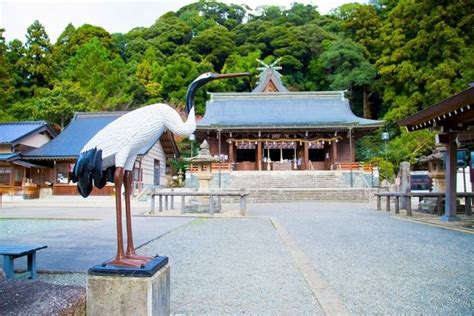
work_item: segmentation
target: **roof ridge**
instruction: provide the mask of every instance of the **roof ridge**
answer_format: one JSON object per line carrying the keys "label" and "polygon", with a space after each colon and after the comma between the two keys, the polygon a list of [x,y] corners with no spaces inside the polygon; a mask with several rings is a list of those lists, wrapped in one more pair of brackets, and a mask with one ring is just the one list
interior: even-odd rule
{"label": "roof ridge", "polygon": [[246,99],[258,99],[262,98],[269,99],[280,99],[289,98],[293,99],[313,97],[318,97],[318,99],[324,98],[325,99],[335,99],[343,101],[347,100],[344,95],[344,91],[340,90],[338,91],[313,91],[291,92],[281,92],[277,93],[259,92],[241,92],[213,93],[209,93],[211,97],[210,101],[214,100],[235,99],[233,98]]}
{"label": "roof ridge", "polygon": [[76,114],[81,115],[103,115],[116,114],[121,114],[130,112],[128,111],[100,111],[98,112],[76,112]]}
{"label": "roof ridge", "polygon": [[44,120],[40,120],[36,121],[25,121],[7,122],[0,122],[0,125],[38,125],[40,124],[45,125],[49,124]]}

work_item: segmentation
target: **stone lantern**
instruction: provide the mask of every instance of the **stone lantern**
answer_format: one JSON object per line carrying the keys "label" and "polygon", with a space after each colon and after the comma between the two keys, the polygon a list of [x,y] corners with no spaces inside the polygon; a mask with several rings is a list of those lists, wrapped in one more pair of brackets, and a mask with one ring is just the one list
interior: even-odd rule
{"label": "stone lantern", "polygon": [[[209,145],[205,139],[200,146],[200,149],[197,156],[187,159],[193,165],[197,166],[197,171],[193,172],[193,174],[198,180],[199,187],[197,192],[209,192],[210,185],[209,184],[213,177],[211,167],[211,163],[220,161],[218,160],[220,159],[210,156]],[[187,211],[194,212],[206,212],[209,208],[209,199],[204,196],[197,198],[192,198],[189,202],[189,206],[186,207]],[[214,208],[215,210],[219,211],[217,204]]]}
{"label": "stone lantern", "polygon": [[445,181],[445,175],[444,158],[446,153],[446,149],[443,145],[437,144],[434,152],[428,156],[422,157],[419,160],[420,163],[428,163],[428,174],[433,182],[433,187],[432,192],[445,192],[446,188]]}
{"label": "stone lantern", "polygon": [[220,159],[210,156],[209,145],[205,139],[200,146],[200,149],[197,156],[187,159],[190,163],[197,166],[197,170],[194,174],[198,180],[199,185],[198,192],[209,192],[209,184],[212,177],[211,163],[216,162]]}
{"label": "stone lantern", "polygon": [[[440,144],[437,144],[435,150],[432,154],[420,158],[418,162],[422,164],[428,164],[428,174],[432,181],[432,192],[445,192],[446,188],[444,161],[446,152],[446,150],[444,146]],[[425,198],[420,202],[419,206],[420,210],[432,213],[437,206],[437,198]]]}

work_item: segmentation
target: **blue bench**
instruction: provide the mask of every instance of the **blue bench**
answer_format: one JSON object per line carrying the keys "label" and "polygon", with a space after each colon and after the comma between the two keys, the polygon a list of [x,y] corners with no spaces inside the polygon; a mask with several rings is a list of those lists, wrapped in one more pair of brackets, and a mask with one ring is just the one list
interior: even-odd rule
{"label": "blue bench", "polygon": [[43,249],[48,247],[45,245],[43,246],[0,246],[0,255],[3,255],[3,267],[7,279],[12,279],[14,276],[14,261],[15,259],[23,256],[27,256],[27,264],[28,270],[31,274],[30,279],[37,279],[36,268],[36,251]]}

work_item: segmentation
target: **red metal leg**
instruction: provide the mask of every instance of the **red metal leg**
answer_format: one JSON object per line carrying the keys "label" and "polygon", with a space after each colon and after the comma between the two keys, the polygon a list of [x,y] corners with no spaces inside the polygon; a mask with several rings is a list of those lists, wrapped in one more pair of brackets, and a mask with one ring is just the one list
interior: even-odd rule
{"label": "red metal leg", "polygon": [[117,240],[117,253],[115,258],[107,263],[115,266],[134,267],[140,267],[144,262],[131,259],[125,257],[124,252],[123,243],[122,220],[121,194],[124,177],[124,169],[121,167],[117,167],[114,176],[115,189],[116,197],[115,195],[116,209],[116,218]]}
{"label": "red metal leg", "polygon": [[125,195],[125,210],[126,214],[127,236],[127,241],[126,258],[143,261],[143,265],[144,264],[152,259],[151,257],[137,255],[135,249],[133,241],[133,236],[131,218],[131,203],[132,185],[133,175],[132,171],[125,171],[124,177]]}

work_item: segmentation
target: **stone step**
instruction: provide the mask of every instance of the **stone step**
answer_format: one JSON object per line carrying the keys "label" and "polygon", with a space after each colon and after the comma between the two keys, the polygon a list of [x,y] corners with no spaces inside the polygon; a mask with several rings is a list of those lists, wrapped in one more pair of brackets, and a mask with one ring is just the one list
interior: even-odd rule
{"label": "stone step", "polygon": [[312,171],[308,172],[302,171],[263,171],[257,172],[253,171],[245,172],[235,172],[230,175],[228,185],[229,188],[286,188],[347,188],[348,184],[344,179],[341,172],[337,171]]}
{"label": "stone step", "polygon": [[[357,188],[353,189],[291,189],[272,188],[268,189],[248,189],[249,195],[246,200],[251,203],[272,202],[304,201],[341,201],[364,202],[368,202],[375,191],[371,189],[361,189]],[[239,202],[238,198],[226,198],[222,201],[235,203]]]}

